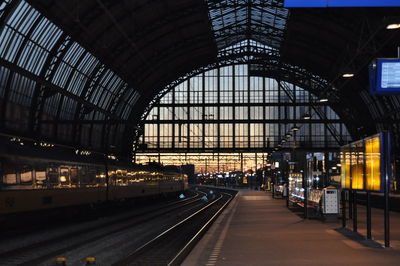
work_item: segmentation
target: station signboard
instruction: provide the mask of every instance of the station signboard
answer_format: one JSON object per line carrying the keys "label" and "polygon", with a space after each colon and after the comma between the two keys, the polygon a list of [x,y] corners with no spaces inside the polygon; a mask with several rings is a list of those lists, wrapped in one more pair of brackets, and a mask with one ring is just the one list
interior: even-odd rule
{"label": "station signboard", "polygon": [[289,8],[316,8],[337,7],[393,7],[400,6],[400,0],[284,0],[284,7]]}
{"label": "station signboard", "polygon": [[387,161],[390,157],[387,147],[389,144],[387,138],[387,133],[381,133],[349,144],[341,147],[340,159],[342,168],[341,171],[341,188],[367,191],[384,192],[384,187],[387,168],[386,170]]}
{"label": "station signboard", "polygon": [[381,58],[375,60],[370,66],[369,68],[370,90],[372,94],[381,94],[385,95],[400,94],[400,59],[396,58]]}

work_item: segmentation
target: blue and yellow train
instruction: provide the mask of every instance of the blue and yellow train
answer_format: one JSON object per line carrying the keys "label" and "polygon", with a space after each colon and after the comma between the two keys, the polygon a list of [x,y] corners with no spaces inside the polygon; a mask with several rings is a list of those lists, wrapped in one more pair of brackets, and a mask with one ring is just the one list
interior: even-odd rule
{"label": "blue and yellow train", "polygon": [[178,167],[164,167],[160,165],[146,166],[130,164],[93,163],[89,162],[69,161],[5,154],[0,154],[0,214],[25,212],[78,205],[96,204],[108,201],[117,201],[132,198],[177,192],[187,189],[188,183],[187,176],[179,172]]}

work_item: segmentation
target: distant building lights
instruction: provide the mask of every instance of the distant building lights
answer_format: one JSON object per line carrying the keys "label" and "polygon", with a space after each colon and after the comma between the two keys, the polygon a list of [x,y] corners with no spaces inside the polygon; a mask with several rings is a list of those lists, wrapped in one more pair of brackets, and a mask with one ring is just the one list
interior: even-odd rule
{"label": "distant building lights", "polygon": [[118,158],[116,156],[112,155],[108,155],[107,157],[112,160],[116,160]]}
{"label": "distant building lights", "polygon": [[54,147],[54,144],[47,143],[43,142],[41,142],[38,144],[42,147]]}
{"label": "distant building lights", "polygon": [[394,23],[396,24],[391,24],[387,25],[386,29],[390,30],[395,29],[400,29],[400,24],[398,23]]}
{"label": "distant building lights", "polygon": [[80,150],[75,150],[75,153],[78,155],[84,156],[88,156],[92,154],[91,153],[90,151]]}

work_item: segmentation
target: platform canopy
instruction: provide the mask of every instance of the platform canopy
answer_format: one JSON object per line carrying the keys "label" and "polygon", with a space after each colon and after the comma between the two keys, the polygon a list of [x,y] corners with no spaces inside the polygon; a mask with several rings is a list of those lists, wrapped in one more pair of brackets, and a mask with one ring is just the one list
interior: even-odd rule
{"label": "platform canopy", "polygon": [[[368,89],[367,65],[376,57],[397,57],[397,46],[400,42],[400,30],[387,30],[386,25],[400,22],[400,7],[375,8],[316,8],[285,9],[282,0],[146,0],[125,1],[105,0],[4,0],[0,5],[0,99],[1,113],[0,132],[4,135],[24,137],[90,150],[129,156],[136,135],[140,133],[140,124],[154,100],[180,79],[224,62],[248,64],[254,75],[269,76],[294,83],[302,81],[302,87],[321,98],[328,98],[331,106],[344,121],[354,139],[386,129],[399,134],[400,101],[398,96],[370,96]],[[342,78],[347,73],[355,74],[353,78]]]}

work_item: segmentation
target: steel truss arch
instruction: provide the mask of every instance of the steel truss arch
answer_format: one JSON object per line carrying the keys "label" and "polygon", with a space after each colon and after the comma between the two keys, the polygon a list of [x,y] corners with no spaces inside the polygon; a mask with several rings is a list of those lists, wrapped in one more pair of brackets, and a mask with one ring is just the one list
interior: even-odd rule
{"label": "steel truss arch", "polygon": [[[155,97],[145,104],[147,106],[142,113],[140,120],[136,125],[134,129],[134,136],[133,149],[135,153],[139,146],[139,139],[143,132],[144,122],[153,107],[173,88],[184,81],[209,70],[231,65],[248,64],[251,71],[251,66],[254,66],[254,71],[263,71],[263,75],[273,78],[291,83],[308,91],[317,96],[322,92],[326,91],[326,86],[329,85],[327,81],[320,77],[300,67],[282,63],[279,59],[279,55],[277,51],[268,47],[254,46],[250,45],[250,39],[243,45],[236,45],[231,48],[220,51],[217,61],[200,68],[193,70],[185,75],[175,80],[163,88]],[[337,138],[338,144],[344,144],[343,140]],[[322,120],[324,117],[324,113],[318,114]],[[346,126],[350,123],[344,118]],[[349,132],[354,136],[355,132]],[[268,69],[267,73],[264,69]],[[256,73],[254,76],[260,75]],[[332,135],[335,132],[331,131]],[[350,125],[349,130],[352,128]]]}

